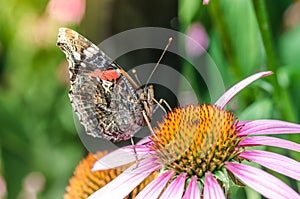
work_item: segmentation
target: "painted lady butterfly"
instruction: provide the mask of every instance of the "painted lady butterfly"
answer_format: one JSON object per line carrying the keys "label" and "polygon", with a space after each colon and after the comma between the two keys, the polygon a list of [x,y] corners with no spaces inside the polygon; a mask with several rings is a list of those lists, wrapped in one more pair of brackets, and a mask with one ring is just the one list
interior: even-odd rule
{"label": "painted lady butterfly", "polygon": [[149,125],[149,120],[151,119],[154,106],[154,91],[151,85],[142,88],[117,64],[94,44],[84,37],[73,30],[66,28],[60,28],[58,36],[57,46],[64,52],[69,63],[69,69],[71,86],[69,93],[70,100],[74,110],[78,116],[81,123],[85,128],[86,133],[95,137],[102,137],[112,141],[128,140],[143,126]]}

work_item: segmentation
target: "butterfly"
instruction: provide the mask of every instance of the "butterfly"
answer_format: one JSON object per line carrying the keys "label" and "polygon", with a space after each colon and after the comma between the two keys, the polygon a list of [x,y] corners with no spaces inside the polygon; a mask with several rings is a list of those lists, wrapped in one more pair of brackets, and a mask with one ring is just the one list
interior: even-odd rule
{"label": "butterfly", "polygon": [[149,125],[154,108],[154,90],[152,85],[147,85],[143,88],[136,83],[124,70],[93,43],[75,31],[67,28],[60,28],[58,35],[57,45],[66,55],[67,60],[69,64],[68,68],[70,77],[70,84],[69,97],[73,108],[78,117],[80,122],[84,127],[87,134],[94,137],[103,138],[114,141],[128,140],[143,126]]}

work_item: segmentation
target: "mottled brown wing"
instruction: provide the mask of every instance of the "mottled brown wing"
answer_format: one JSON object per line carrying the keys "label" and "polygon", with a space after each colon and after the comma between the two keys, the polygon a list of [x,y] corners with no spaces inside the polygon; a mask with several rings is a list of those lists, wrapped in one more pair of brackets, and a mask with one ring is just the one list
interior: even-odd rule
{"label": "mottled brown wing", "polygon": [[76,32],[66,28],[60,28],[58,38],[57,44],[65,54],[69,63],[69,67],[71,86],[69,93],[70,100],[74,110],[78,116],[81,123],[85,128],[86,133],[95,137],[103,137],[110,140],[116,141],[129,139],[144,123],[144,119],[142,113],[143,109],[136,91],[127,79],[122,75],[119,67],[94,44]]}

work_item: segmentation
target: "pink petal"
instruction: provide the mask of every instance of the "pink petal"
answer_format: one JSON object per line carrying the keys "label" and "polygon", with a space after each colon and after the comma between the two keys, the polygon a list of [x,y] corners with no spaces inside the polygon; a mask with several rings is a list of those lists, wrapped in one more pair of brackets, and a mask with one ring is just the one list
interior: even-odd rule
{"label": "pink petal", "polygon": [[294,179],[300,181],[300,163],[292,159],[282,155],[270,152],[257,150],[247,150],[249,151],[244,151],[238,156],[252,161],[253,161],[263,166],[282,174]]}
{"label": "pink petal", "polygon": [[113,198],[116,199],[122,199],[126,196],[138,185],[148,176],[153,172],[161,167],[158,163],[156,163],[157,159],[155,158],[148,158],[150,159],[141,160],[143,161],[139,162],[139,167],[137,167],[137,169],[135,164],[130,167],[112,181],[105,186],[99,190],[93,193],[88,199],[109,198],[111,198],[113,193]]}
{"label": "pink petal", "polygon": [[213,175],[209,172],[205,174],[205,179],[203,195],[203,199],[213,199],[217,198],[220,199],[224,199],[226,198],[222,189],[215,178],[214,179]]}
{"label": "pink petal", "polygon": [[299,152],[300,152],[300,144],[295,143],[290,141],[281,139],[279,138],[264,136],[255,136],[251,137],[248,137],[243,139],[239,144],[240,147],[255,146],[262,146],[260,145],[267,146],[273,146],[282,148],[292,150]]}
{"label": "pink petal", "polygon": [[136,145],[144,145],[149,143],[152,142],[150,138],[150,136],[148,136],[144,138],[137,142]]}
{"label": "pink petal", "polygon": [[191,180],[187,188],[186,189],[185,193],[183,197],[183,199],[199,199],[200,197],[200,191],[198,186],[197,177],[195,176],[194,175],[191,179]]}
{"label": "pink petal", "polygon": [[[95,162],[94,167],[93,165],[92,171],[103,170],[114,168],[136,161],[136,156],[134,152],[133,147],[133,146],[129,145],[131,146],[126,146],[118,149],[104,156]],[[143,145],[135,145],[134,147],[135,147],[137,154],[138,159],[144,158],[146,156],[150,153],[149,148]]]}
{"label": "pink petal", "polygon": [[257,73],[246,78],[241,81],[233,86],[228,90],[219,98],[215,104],[221,108],[223,108],[230,102],[233,97],[243,89],[254,81],[265,76],[267,76],[273,74],[273,72],[269,71],[265,71],[267,72],[263,72]]}
{"label": "pink petal", "polygon": [[171,182],[171,183],[163,193],[160,199],[171,199],[169,198],[176,199],[181,199],[183,194],[185,183],[186,175],[185,173],[181,173],[178,177]]}
{"label": "pink petal", "polygon": [[262,170],[254,167],[237,163],[232,163],[228,162],[225,164],[225,168],[229,170],[244,183],[261,194],[265,197],[267,198],[286,199],[291,198],[295,199],[299,199],[300,197],[298,193],[297,193],[286,184],[277,178]]}
{"label": "pink petal", "polygon": [[175,172],[171,170],[168,171],[162,174],[145,187],[136,197],[136,199],[153,199],[158,198],[161,192],[165,187],[165,186],[172,177],[174,176]]}
{"label": "pink petal", "polygon": [[239,133],[239,136],[244,136],[256,134],[285,134],[300,133],[300,125],[298,124],[276,120],[255,120],[251,121],[244,121],[244,126]]}

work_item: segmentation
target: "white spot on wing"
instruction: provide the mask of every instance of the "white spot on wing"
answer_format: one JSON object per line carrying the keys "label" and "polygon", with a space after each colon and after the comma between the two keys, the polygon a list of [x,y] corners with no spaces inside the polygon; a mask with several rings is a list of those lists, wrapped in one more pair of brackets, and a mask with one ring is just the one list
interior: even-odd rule
{"label": "white spot on wing", "polygon": [[88,47],[87,50],[88,51],[93,54],[97,54],[98,52],[98,50],[93,47]]}
{"label": "white spot on wing", "polygon": [[91,45],[91,46],[94,50],[99,51],[99,47],[94,44]]}
{"label": "white spot on wing", "polygon": [[69,72],[69,78],[71,79],[73,75],[73,74],[70,70]]}
{"label": "white spot on wing", "polygon": [[92,57],[93,55],[90,51],[86,50],[83,50],[83,53],[88,57]]}
{"label": "white spot on wing", "polygon": [[114,84],[112,82],[104,80],[103,81],[102,79],[103,83],[102,85],[104,89],[108,94],[110,91],[110,87]]}
{"label": "white spot on wing", "polygon": [[81,60],[81,56],[80,53],[76,52],[73,52],[74,58],[77,60]]}

